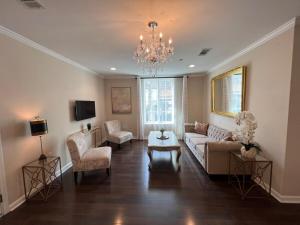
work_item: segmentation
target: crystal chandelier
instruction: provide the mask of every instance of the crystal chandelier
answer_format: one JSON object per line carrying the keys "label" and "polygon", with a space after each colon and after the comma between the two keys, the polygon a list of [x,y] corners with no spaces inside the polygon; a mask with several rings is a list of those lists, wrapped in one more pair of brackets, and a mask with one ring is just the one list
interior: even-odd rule
{"label": "crystal chandelier", "polygon": [[172,45],[172,40],[170,37],[167,45],[163,40],[163,34],[160,32],[158,36],[155,30],[158,26],[158,23],[154,21],[149,21],[148,25],[151,30],[151,34],[149,40],[145,40],[141,34],[140,37],[140,42],[136,49],[134,53],[134,58],[136,59],[137,63],[143,65],[143,72],[147,71],[151,76],[156,77],[159,70],[162,69],[162,64],[166,63],[170,56],[174,54],[174,48]]}

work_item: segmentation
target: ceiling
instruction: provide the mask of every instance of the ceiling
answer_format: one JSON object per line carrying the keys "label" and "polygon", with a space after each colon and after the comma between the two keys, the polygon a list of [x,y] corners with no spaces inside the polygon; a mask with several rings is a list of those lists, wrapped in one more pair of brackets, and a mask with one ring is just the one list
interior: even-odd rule
{"label": "ceiling", "polygon": [[[38,0],[45,8],[41,10],[27,8],[17,0],[0,0],[0,25],[20,34],[100,74],[108,75],[112,74],[143,75],[142,70],[132,58],[141,33],[145,36],[148,32],[147,23],[151,20],[156,20],[159,24],[159,28],[167,37],[171,36],[174,41],[175,53],[170,62],[166,64],[160,75],[178,75],[182,74],[207,71],[263,36],[296,16],[300,16],[300,0],[163,0],[46,0]],[[206,56],[197,56],[202,48],[213,48]],[[110,67],[116,67],[117,71],[110,71]],[[194,64],[195,68],[188,68],[189,64]]]}

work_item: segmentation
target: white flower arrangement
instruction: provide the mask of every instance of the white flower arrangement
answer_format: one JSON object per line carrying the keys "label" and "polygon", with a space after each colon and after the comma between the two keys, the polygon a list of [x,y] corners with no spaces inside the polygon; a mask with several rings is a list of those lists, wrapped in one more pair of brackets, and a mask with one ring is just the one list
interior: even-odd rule
{"label": "white flower arrangement", "polygon": [[253,147],[258,148],[256,149],[260,150],[259,146],[254,142],[254,137],[255,131],[257,127],[257,122],[254,115],[251,112],[247,111],[243,111],[238,113],[237,113],[235,117],[234,118],[235,122],[240,128],[235,131],[234,134],[234,139],[240,141],[243,146],[248,150]]}

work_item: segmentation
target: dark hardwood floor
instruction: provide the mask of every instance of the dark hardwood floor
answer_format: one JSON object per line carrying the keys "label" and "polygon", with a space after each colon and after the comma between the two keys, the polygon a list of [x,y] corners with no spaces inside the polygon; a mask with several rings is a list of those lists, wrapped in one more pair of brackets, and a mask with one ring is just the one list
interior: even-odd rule
{"label": "dark hardwood floor", "polygon": [[122,225],[167,225],[171,224],[194,225],[262,225],[266,224],[279,225],[300,225],[300,205],[286,204],[281,204],[274,199],[253,199],[241,200],[236,191],[228,184],[226,179],[215,178],[211,180],[183,144],[183,153],[181,159],[181,170],[178,174],[172,165],[169,153],[154,153],[154,163],[152,172],[148,172],[148,157],[146,153],[146,143],[140,142],[133,142],[133,144],[124,144],[120,150],[117,146],[113,149],[112,162],[112,173],[110,177],[106,176],[105,170],[86,173],[83,178],[79,176],[79,184],[75,186],[71,170],[64,174],[64,187],[46,202],[31,201],[24,204],[13,212],[0,219],[0,225],[90,225],[107,225],[111,224]]}

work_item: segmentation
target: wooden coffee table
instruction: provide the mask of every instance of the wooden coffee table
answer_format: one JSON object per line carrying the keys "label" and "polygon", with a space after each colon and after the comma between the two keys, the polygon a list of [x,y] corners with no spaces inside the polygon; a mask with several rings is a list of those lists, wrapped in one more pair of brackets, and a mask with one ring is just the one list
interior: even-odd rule
{"label": "wooden coffee table", "polygon": [[173,131],[165,131],[164,134],[165,136],[169,137],[169,138],[165,140],[161,140],[156,137],[161,137],[161,132],[157,131],[151,131],[148,137],[148,151],[147,151],[150,161],[149,165],[149,169],[151,169],[152,165],[152,161],[153,159],[152,155],[153,151],[169,152],[176,151],[177,153],[176,160],[177,164],[181,155],[181,148],[176,136]]}

